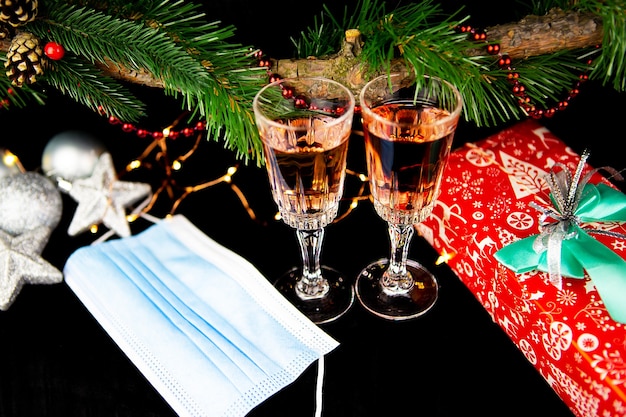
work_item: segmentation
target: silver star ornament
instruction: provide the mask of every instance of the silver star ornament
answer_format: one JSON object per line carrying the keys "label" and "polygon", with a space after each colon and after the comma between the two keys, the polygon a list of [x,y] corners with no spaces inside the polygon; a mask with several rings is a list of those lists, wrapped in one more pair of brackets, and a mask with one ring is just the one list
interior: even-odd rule
{"label": "silver star ornament", "polygon": [[43,259],[40,255],[46,245],[52,229],[46,226],[39,226],[31,230],[26,231],[19,235],[14,236],[0,229],[0,310],[7,310],[11,305],[21,290],[24,284],[55,284],[63,281],[63,273]]}
{"label": "silver star ornament", "polygon": [[72,182],[69,194],[78,204],[77,208],[68,229],[68,234],[72,236],[86,231],[93,225],[101,223],[121,237],[130,236],[131,232],[126,216],[126,208],[151,194],[151,188],[149,184],[134,182],[119,181],[115,173],[111,155],[105,152],[99,158],[90,177],[77,179]]}

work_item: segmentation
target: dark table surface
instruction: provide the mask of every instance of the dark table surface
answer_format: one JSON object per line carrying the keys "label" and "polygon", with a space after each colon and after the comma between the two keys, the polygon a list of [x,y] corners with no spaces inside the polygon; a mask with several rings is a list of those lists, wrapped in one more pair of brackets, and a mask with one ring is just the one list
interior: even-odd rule
{"label": "dark table surface", "polygon": [[[410,416],[535,416],[572,417],[571,412],[446,265],[435,265],[437,254],[423,239],[415,237],[409,255],[423,262],[440,279],[441,293],[435,308],[422,318],[405,322],[389,322],[370,315],[357,302],[345,317],[321,327],[341,343],[326,359],[324,417]],[[173,411],[109,337],[65,283],[50,285],[26,285],[10,308],[0,314],[0,417],[56,416],[173,416]],[[190,195],[176,211],[186,216],[207,235],[252,262],[270,280],[299,262],[294,231],[272,218],[275,210],[263,168],[242,166],[232,179],[246,197],[257,218],[251,218],[230,186],[224,183]],[[140,153],[145,143],[63,98],[52,96],[52,105],[0,113],[0,120],[5,133],[10,124],[11,140],[3,133],[1,147],[10,147],[28,170],[39,170],[43,147],[55,133],[76,129],[91,132],[105,142],[119,168]],[[626,162],[618,150],[624,135],[618,126],[626,111],[625,95],[589,82],[568,110],[542,122],[577,152],[589,148],[591,165],[625,168]],[[370,203],[365,200],[344,218],[328,227],[322,255],[323,262],[354,278],[368,262],[387,255],[388,239],[385,224],[376,216]],[[315,400],[316,365],[311,366],[301,377],[250,412],[250,417],[313,416]],[[216,142],[204,142],[177,179],[182,183],[202,182],[222,175],[235,161],[233,155]],[[64,214],[41,256],[61,270],[71,252],[91,242],[90,234],[69,237],[66,232],[76,204],[64,195]],[[154,99],[152,119],[145,122],[149,129],[162,128],[178,116],[178,107]],[[481,139],[505,126],[479,129],[463,122],[456,133],[455,144]],[[351,138],[349,169],[365,172],[360,136]],[[361,184],[355,176],[347,176],[346,198],[358,195]],[[139,221],[132,226],[135,233],[150,224]],[[342,211],[348,210],[348,201],[342,203]],[[171,201],[161,201],[163,211]]]}

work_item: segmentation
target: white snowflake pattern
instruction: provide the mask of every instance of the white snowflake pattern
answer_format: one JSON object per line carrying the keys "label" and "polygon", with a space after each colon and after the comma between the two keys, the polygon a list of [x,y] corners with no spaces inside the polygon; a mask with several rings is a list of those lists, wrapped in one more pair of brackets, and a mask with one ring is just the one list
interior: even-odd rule
{"label": "white snowflake pattern", "polygon": [[529,336],[534,343],[537,344],[539,343],[539,336],[536,331],[532,330],[529,334]]}
{"label": "white snowflake pattern", "polygon": [[556,297],[558,302],[563,305],[568,306],[572,306],[576,304],[577,298],[577,294],[573,291],[566,289],[557,292],[557,296]]}
{"label": "white snowflake pattern", "polygon": [[468,200],[475,199],[477,195],[483,195],[483,190],[484,178],[472,178],[472,171],[463,171],[459,177],[455,176],[451,176],[447,177],[447,182],[449,186],[449,192],[453,194],[459,194],[463,200]]}

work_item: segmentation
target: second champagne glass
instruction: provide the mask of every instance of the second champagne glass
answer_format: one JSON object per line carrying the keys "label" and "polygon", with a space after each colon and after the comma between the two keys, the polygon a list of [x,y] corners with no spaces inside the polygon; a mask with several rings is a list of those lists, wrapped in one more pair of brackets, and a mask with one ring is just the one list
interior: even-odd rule
{"label": "second champagne glass", "polygon": [[351,134],[355,100],[351,92],[341,84],[325,78],[303,77],[279,80],[264,87],[254,98],[253,105],[256,122],[264,147],[264,153],[271,190],[283,222],[295,229],[301,251],[302,267],[294,267],[275,282],[276,288],[302,312],[317,324],[333,321],[345,313],[354,302],[354,291],[350,280],[334,269],[320,264],[320,257],[325,227],[335,219],[343,192],[349,138]]}
{"label": "second champagne glass", "polygon": [[360,97],[369,181],[375,209],[378,215],[387,222],[391,246],[389,258],[382,259],[367,266],[358,277],[355,286],[358,299],[365,308],[376,315],[391,320],[403,320],[418,317],[432,308],[438,298],[438,284],[436,278],[416,261],[408,259],[409,244],[414,233],[414,225],[429,216],[440,191],[442,174],[448,158],[462,106],[462,100],[457,88],[445,81],[434,77],[424,76],[418,78],[397,74],[379,76],[369,82],[361,91]]}

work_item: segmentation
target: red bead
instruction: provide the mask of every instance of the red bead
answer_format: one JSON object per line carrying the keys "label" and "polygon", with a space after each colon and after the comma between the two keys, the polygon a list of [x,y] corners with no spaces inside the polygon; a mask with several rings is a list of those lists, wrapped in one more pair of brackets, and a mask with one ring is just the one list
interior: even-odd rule
{"label": "red bead", "polygon": [[281,80],[282,77],[280,75],[276,74],[271,74],[269,77],[269,82],[272,83]]}
{"label": "red bead", "polygon": [[127,132],[132,132],[135,128],[132,124],[128,123],[123,123],[122,125],[122,129],[123,131],[129,133]]}
{"label": "red bead", "polygon": [[180,136],[180,132],[178,131],[170,131],[168,134],[168,138],[174,140],[175,140]]}
{"label": "red bead", "polygon": [[294,93],[294,89],[292,87],[285,86],[282,90],[282,96],[286,99],[290,99],[292,98]]}
{"label": "red bead", "polygon": [[190,137],[194,134],[194,130],[191,128],[187,127],[183,129],[181,133],[186,137]]}
{"label": "red bead", "polygon": [[492,55],[498,54],[500,51],[500,45],[498,44],[491,44],[487,46],[487,52]]}
{"label": "red bead", "polygon": [[504,55],[499,59],[498,64],[501,68],[509,68],[511,64],[512,61],[508,55]]}
{"label": "red bead", "polygon": [[49,42],[45,45],[44,50],[44,52],[47,57],[53,60],[59,60],[63,58],[65,53],[65,50],[63,46],[55,42]]}
{"label": "red bead", "polygon": [[113,116],[110,116],[109,119],[109,123],[111,124],[115,124],[113,125],[120,123],[120,121],[117,117]]}
{"label": "red bead", "polygon": [[136,131],[136,135],[141,138],[145,138],[148,134],[148,131],[144,129],[139,129]]}
{"label": "red bead", "polygon": [[295,97],[294,102],[295,107],[301,109],[306,109],[308,106],[306,99],[303,95],[297,95],[299,96]]}

